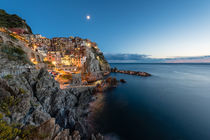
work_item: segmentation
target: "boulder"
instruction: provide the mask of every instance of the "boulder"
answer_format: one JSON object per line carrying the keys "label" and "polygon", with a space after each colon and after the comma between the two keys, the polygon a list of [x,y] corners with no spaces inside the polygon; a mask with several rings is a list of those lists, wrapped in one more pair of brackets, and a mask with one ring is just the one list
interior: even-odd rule
{"label": "boulder", "polygon": [[121,84],[122,83],[126,83],[127,82],[123,79],[120,79]]}

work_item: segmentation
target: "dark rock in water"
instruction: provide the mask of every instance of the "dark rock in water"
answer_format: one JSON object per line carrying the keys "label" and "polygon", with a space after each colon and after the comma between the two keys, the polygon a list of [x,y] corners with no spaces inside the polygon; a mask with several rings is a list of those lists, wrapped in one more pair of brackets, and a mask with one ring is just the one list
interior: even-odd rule
{"label": "dark rock in water", "polygon": [[131,75],[135,75],[137,76],[148,77],[152,75],[146,72],[133,71],[129,71],[128,69],[128,71],[124,70],[119,70],[116,68],[111,68],[111,72],[116,73],[121,73]]}
{"label": "dark rock in water", "polygon": [[114,77],[112,80],[111,85],[113,86],[117,86],[117,82],[118,83],[116,78]]}
{"label": "dark rock in water", "polygon": [[121,84],[122,83],[126,83],[127,82],[123,79],[120,79]]}
{"label": "dark rock in water", "polygon": [[115,68],[111,68],[111,72],[116,72],[117,70],[116,66]]}
{"label": "dark rock in water", "polygon": [[107,78],[103,80],[102,80],[100,84],[97,84],[95,91],[96,92],[103,92],[108,89],[110,88],[114,88],[117,87],[117,86],[119,82],[115,77],[109,77]]}
{"label": "dark rock in water", "polygon": [[117,86],[117,82],[118,83],[116,78],[114,77],[115,78],[109,77],[106,79],[106,81],[110,86],[115,87]]}

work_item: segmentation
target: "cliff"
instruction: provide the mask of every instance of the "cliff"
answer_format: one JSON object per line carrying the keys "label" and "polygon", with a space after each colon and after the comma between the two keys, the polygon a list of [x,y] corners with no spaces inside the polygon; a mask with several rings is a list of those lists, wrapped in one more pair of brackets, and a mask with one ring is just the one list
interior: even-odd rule
{"label": "cliff", "polygon": [[[0,140],[9,139],[19,139],[42,140],[40,139],[49,140],[62,140],[60,139],[73,140],[87,139],[96,140],[103,140],[103,136],[99,134],[92,134],[93,132],[87,119],[90,113],[89,104],[93,99],[93,95],[96,87],[92,86],[88,87],[60,89],[59,83],[49,73],[45,67],[38,67],[30,61],[32,56],[36,57],[38,61],[38,64],[43,64],[43,55],[29,47],[31,43],[23,37],[32,35],[20,35],[14,34],[6,28],[24,28],[29,33],[31,33],[30,27],[20,18],[15,15],[8,15],[5,11],[1,10],[0,13],[0,26],[7,27],[0,31],[0,95]],[[110,71],[110,67],[103,55],[99,50],[93,47],[86,47],[84,56],[86,56],[87,60],[84,65],[82,72],[85,74],[90,74],[91,79],[101,79],[105,73]]]}
{"label": "cliff", "polygon": [[88,79],[86,80],[90,81],[94,81],[98,79],[102,79],[105,73],[110,72],[110,66],[104,57],[102,52],[97,51],[96,49],[92,47],[93,48],[87,49],[87,54],[86,52],[87,59],[85,64],[84,65],[84,72],[82,73],[89,73]]}
{"label": "cliff", "polygon": [[[25,72],[19,75],[8,75],[0,79],[0,98],[1,102],[0,107],[0,113],[2,117],[0,120],[1,125],[5,123],[5,127],[1,127],[0,135],[2,139],[7,139],[8,135],[13,139],[17,137],[25,139],[55,139],[60,137],[64,137],[63,132],[70,140],[70,137],[79,139],[81,137],[85,139],[90,138],[89,126],[87,122],[86,123],[86,118],[89,112],[88,107],[89,102],[92,100],[92,96],[94,88],[77,89],[73,89],[61,90],[58,83],[50,76],[46,70],[42,69],[41,70],[37,70]],[[12,129],[16,129],[17,133],[11,133],[9,130]],[[26,132],[29,126],[32,129],[26,133]],[[47,134],[46,138],[42,136]],[[78,136],[74,136],[76,132]],[[6,127],[7,126],[11,127],[10,129]]]}

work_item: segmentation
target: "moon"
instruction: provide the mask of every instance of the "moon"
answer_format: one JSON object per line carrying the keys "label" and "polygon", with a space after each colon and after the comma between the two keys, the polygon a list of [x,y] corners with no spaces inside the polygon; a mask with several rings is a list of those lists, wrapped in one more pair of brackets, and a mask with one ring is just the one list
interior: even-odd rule
{"label": "moon", "polygon": [[91,16],[90,18],[90,15],[87,15],[86,18],[88,20],[90,20]]}

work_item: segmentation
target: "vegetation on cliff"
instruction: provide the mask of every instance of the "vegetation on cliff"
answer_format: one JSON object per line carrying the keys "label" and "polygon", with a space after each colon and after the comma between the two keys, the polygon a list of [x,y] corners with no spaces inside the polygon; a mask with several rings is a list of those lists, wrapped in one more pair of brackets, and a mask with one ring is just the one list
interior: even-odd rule
{"label": "vegetation on cliff", "polygon": [[3,118],[3,116],[0,112],[0,140],[11,139],[15,139],[15,137],[21,133],[21,130],[17,128],[17,125],[10,125],[5,121],[1,118]]}
{"label": "vegetation on cliff", "polygon": [[18,47],[6,45],[4,44],[5,45],[1,45],[0,48],[0,52],[5,54],[9,60],[13,60],[18,61],[16,60],[23,61],[25,63],[31,63],[25,52],[20,48]]}
{"label": "vegetation on cliff", "polygon": [[[19,92],[17,93],[11,88],[13,87],[8,86],[5,82],[0,80],[0,98],[1,102],[0,105],[0,140],[6,140],[4,139],[10,140],[14,139],[17,137],[24,140],[29,138],[27,137],[32,134],[32,129],[36,127],[32,126],[29,125],[24,127],[23,128],[21,123],[18,123],[15,121],[12,122],[7,120],[10,118],[12,118],[14,112],[15,113],[19,113],[21,112],[17,110],[20,110],[18,106],[20,105],[21,101],[23,101],[22,98],[23,94],[25,94],[25,90],[21,88],[19,88]],[[10,79],[11,81],[11,78]]]}
{"label": "vegetation on cliff", "polygon": [[30,32],[28,33],[32,33],[32,31],[30,27],[24,22],[26,21],[20,18],[20,17],[15,14],[9,15],[11,14],[6,13],[4,10],[0,9],[0,27],[13,28],[25,28]]}
{"label": "vegetation on cliff", "polygon": [[22,128],[21,129],[21,124],[16,123],[8,124],[3,118],[3,114],[0,113],[0,140],[12,140],[18,138],[21,140],[28,140],[32,138],[36,135],[40,140],[45,138],[45,136],[43,135],[37,135],[37,133],[35,127],[31,125],[28,125]]}

